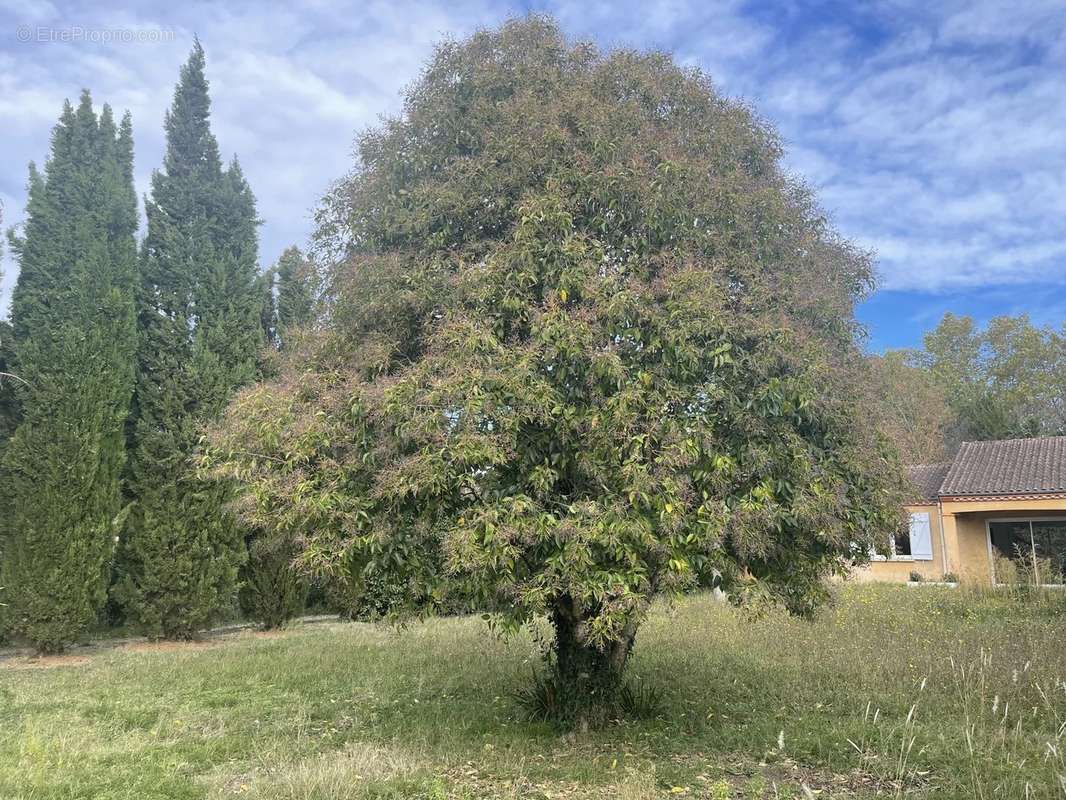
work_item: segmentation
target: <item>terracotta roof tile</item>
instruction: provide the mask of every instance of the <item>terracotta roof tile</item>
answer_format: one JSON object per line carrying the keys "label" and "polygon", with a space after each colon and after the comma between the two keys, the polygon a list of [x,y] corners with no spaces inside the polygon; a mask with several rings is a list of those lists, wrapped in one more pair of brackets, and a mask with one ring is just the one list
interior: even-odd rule
{"label": "terracotta roof tile", "polygon": [[1066,436],[963,443],[939,489],[939,495],[947,496],[1016,494],[1066,491]]}
{"label": "terracotta roof tile", "polygon": [[933,502],[937,500],[942,482],[951,467],[951,462],[926,465],[914,465],[907,468],[910,479],[916,488],[915,500]]}

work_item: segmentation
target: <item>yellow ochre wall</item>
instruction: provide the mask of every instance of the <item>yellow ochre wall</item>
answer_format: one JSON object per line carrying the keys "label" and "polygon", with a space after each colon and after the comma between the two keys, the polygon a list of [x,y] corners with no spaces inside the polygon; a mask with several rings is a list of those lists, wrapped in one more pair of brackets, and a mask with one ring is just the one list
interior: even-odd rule
{"label": "yellow ochre wall", "polygon": [[940,517],[937,506],[933,504],[905,505],[906,513],[928,513],[930,520],[930,534],[933,558],[929,561],[906,558],[897,558],[890,560],[876,560],[863,567],[857,568],[852,575],[853,579],[861,582],[872,581],[905,582],[909,581],[911,572],[919,572],[925,581],[940,581],[947,570],[944,567]]}
{"label": "yellow ochre wall", "polygon": [[988,500],[984,501],[943,501],[941,506],[944,535],[947,546],[949,571],[954,571],[965,581],[986,584],[992,583],[992,570],[986,524],[989,519],[1004,518],[1034,518],[1066,515],[1066,497],[1053,498]]}
{"label": "yellow ochre wall", "polygon": [[930,562],[904,558],[872,562],[866,566],[855,570],[852,577],[859,581],[908,582],[911,572],[918,572],[927,581],[940,581],[946,573],[954,573],[961,581],[989,585],[992,581],[992,569],[986,523],[989,519],[1006,518],[1032,518],[1066,516],[1066,496],[1031,499],[1009,498],[994,500],[944,500],[938,505],[926,504],[905,506],[907,513],[925,512],[930,514],[930,530],[933,558]]}

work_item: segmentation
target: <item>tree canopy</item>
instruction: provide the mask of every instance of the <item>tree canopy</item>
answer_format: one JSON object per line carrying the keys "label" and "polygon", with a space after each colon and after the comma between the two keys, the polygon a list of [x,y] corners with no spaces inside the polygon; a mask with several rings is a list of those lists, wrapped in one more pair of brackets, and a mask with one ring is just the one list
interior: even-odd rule
{"label": "tree canopy", "polygon": [[893,350],[870,358],[869,401],[875,418],[909,464],[927,463],[949,459],[963,441],[1066,435],[1066,334],[1049,326],[1035,326],[1027,315],[994,317],[982,328],[970,317],[946,313],[937,326],[924,336],[924,349]]}
{"label": "tree canopy", "polygon": [[279,379],[242,391],[213,435],[208,463],[243,486],[240,510],[249,523],[282,532],[298,544],[303,568],[340,576],[357,588],[372,579],[394,587],[398,609],[456,600],[488,611],[505,627],[546,615],[555,627],[550,666],[582,720],[599,719],[612,708],[638,627],[655,595],[720,585],[738,602],[775,602],[807,614],[826,596],[824,579],[863,559],[899,519],[899,465],[864,417],[861,356],[853,308],[874,283],[869,256],[835,234],[807,188],[782,169],[780,139],[751,109],[720,94],[706,76],[659,53],[608,52],[567,40],[550,20],[533,16],[441,46],[405,99],[403,114],[360,136],[356,168],[324,201],[318,215],[317,254],[326,267],[319,332],[288,352]]}
{"label": "tree canopy", "polygon": [[895,445],[902,460],[909,465],[930,464],[947,460],[957,447],[956,439],[960,422],[955,410],[949,402],[947,389],[940,378],[921,364],[917,354],[910,351],[896,350],[869,357],[868,403],[872,413],[871,423],[880,425],[885,434]]}
{"label": "tree canopy", "polygon": [[1066,434],[1066,335],[1047,326],[1034,326],[1027,315],[994,317],[982,330],[971,317],[947,313],[935,329],[925,335],[924,350],[915,357],[942,385],[958,418],[956,440],[977,440]]}

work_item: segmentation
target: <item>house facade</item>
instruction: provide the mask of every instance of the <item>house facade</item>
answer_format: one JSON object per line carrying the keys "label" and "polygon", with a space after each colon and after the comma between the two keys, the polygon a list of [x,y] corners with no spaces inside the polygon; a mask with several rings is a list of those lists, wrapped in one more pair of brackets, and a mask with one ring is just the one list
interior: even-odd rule
{"label": "house facade", "polygon": [[855,571],[857,579],[907,581],[918,575],[924,581],[939,581],[948,578],[987,584],[1025,582],[1043,585],[1063,585],[1066,568],[1066,436],[964,443],[951,463],[910,467],[910,475],[916,491],[906,510],[910,516],[909,531],[895,536],[889,544],[889,556],[877,555],[868,566]]}

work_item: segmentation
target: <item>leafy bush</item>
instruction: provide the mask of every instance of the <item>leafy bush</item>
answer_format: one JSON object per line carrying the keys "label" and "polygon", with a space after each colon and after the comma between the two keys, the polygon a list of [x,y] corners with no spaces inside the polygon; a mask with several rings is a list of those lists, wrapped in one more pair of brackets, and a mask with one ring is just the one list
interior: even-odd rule
{"label": "leafy bush", "polygon": [[260,537],[249,541],[249,557],[241,572],[241,585],[238,595],[241,610],[246,618],[260,622],[265,629],[277,628],[304,611],[309,588],[307,580],[297,572],[292,563],[294,555],[291,547],[271,547],[269,543]]}
{"label": "leafy bush", "polygon": [[342,618],[359,621],[376,621],[396,616],[401,609],[407,606],[407,598],[403,585],[380,574],[371,573],[359,575],[336,575],[326,585],[327,597],[331,608],[335,609]]}

